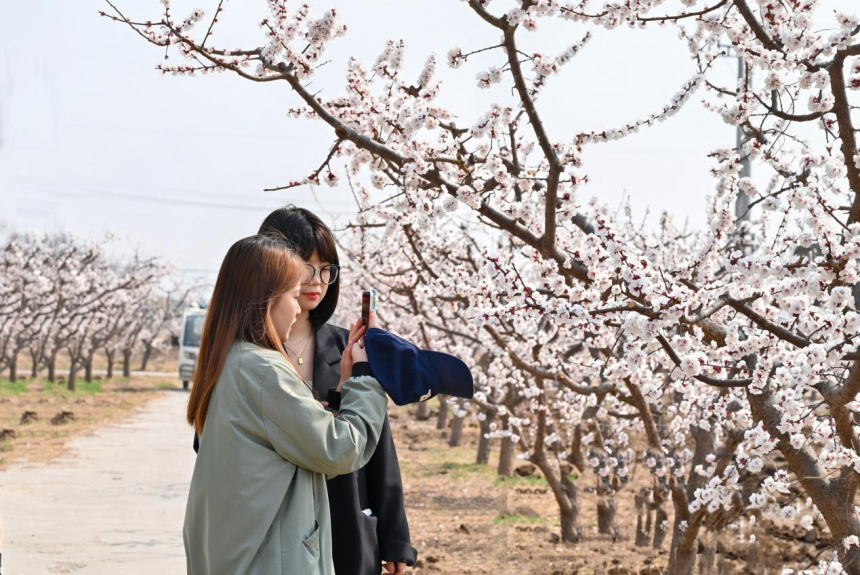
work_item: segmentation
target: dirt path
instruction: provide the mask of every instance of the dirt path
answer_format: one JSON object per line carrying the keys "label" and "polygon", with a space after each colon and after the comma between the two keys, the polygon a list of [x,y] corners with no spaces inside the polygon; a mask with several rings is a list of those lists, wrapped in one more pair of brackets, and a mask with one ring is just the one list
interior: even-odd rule
{"label": "dirt path", "polygon": [[0,502],[4,531],[3,567],[5,575],[34,575],[64,573],[95,575],[185,573],[182,531],[185,504],[194,462],[190,430],[183,420],[188,395],[180,391],[165,391],[126,422],[107,426],[71,442],[68,456],[43,464],[15,464],[0,474]]}

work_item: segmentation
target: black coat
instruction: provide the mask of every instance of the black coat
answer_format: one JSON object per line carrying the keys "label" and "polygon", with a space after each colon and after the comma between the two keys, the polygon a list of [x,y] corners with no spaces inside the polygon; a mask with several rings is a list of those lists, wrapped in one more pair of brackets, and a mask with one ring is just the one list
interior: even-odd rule
{"label": "black coat", "polygon": [[[332,548],[334,567],[337,575],[380,575],[382,561],[402,561],[412,566],[417,558],[417,551],[411,544],[398,460],[388,419],[386,415],[377,448],[367,465],[358,471],[327,480],[332,530]],[[313,386],[321,398],[327,398],[329,389],[336,388],[339,382],[341,358],[350,334],[346,329],[325,324],[316,330],[315,342]],[[371,509],[372,517],[362,513],[366,509]],[[194,449],[198,446],[195,432]]]}

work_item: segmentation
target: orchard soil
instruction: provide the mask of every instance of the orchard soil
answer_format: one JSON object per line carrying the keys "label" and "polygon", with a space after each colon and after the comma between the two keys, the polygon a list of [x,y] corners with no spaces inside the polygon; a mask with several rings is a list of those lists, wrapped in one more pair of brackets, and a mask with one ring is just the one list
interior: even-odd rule
{"label": "orchard soil", "polygon": [[[420,552],[415,573],[504,574],[524,573],[547,575],[662,575],[667,569],[673,510],[669,501],[670,528],[661,550],[635,546],[636,512],[632,496],[640,489],[649,486],[649,476],[640,464],[631,483],[617,497],[620,539],[616,541],[597,532],[597,497],[593,489],[595,482],[589,475],[576,480],[580,496],[580,522],[585,539],[577,544],[559,542],[560,526],[556,502],[547,483],[537,472],[527,476],[501,477],[497,475],[498,449],[496,445],[488,465],[475,465],[479,429],[476,420],[467,420],[461,445],[455,448],[449,447],[447,439],[451,429],[437,430],[435,412],[428,421],[416,421],[413,409],[391,406],[389,413],[398,451],[413,544]],[[737,532],[703,535],[719,546],[711,574],[779,575],[784,568],[803,568],[818,560],[832,557],[832,541],[808,533],[784,532],[769,528],[756,530],[756,543],[741,542]],[[518,460],[516,465],[530,470],[531,465]]]}

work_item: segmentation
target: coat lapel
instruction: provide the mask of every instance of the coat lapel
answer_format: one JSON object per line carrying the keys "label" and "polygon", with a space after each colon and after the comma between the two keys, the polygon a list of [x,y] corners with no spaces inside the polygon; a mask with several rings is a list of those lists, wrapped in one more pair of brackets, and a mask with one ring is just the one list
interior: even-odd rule
{"label": "coat lapel", "polygon": [[314,365],[313,386],[321,399],[325,399],[328,389],[338,385],[340,377],[341,352],[338,340],[328,324],[324,324],[315,331]]}

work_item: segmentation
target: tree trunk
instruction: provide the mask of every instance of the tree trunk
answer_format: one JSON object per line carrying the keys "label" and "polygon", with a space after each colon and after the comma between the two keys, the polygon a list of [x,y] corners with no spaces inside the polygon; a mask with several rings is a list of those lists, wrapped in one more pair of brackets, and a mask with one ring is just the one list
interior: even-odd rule
{"label": "tree trunk", "polygon": [[68,381],[67,384],[68,390],[72,392],[76,391],[76,379],[78,366],[76,362],[72,359],[69,371]]}
{"label": "tree trunk", "polygon": [[9,368],[9,375],[10,373],[9,379],[13,382],[17,381],[17,371],[18,353],[13,353],[10,359]]}
{"label": "tree trunk", "polygon": [[87,383],[91,383],[93,379],[93,357],[91,354],[87,359],[85,363],[85,380]]}
{"label": "tree trunk", "polygon": [[490,428],[493,418],[492,414],[485,414],[486,416],[484,420],[479,422],[480,428],[480,434],[476,462],[478,464],[486,464],[488,463],[492,445],[492,439],[485,436],[491,432]]}
{"label": "tree trunk", "polygon": [[438,397],[439,405],[439,410],[437,418],[436,428],[439,430],[442,430],[446,428],[448,416],[449,409],[448,404],[448,397],[439,395]]}
{"label": "tree trunk", "polygon": [[31,352],[31,378],[34,379],[38,376],[39,366],[39,358],[37,358],[35,353]]}
{"label": "tree trunk", "polygon": [[514,462],[514,444],[510,437],[503,437],[501,443],[500,454],[498,468],[498,475],[508,477],[513,476]]}
{"label": "tree trunk", "polygon": [[130,349],[123,349],[123,377],[127,378],[131,378],[131,357],[132,353]]}
{"label": "tree trunk", "polygon": [[687,525],[686,529],[681,528],[682,521],[676,516],[674,521],[672,538],[666,575],[694,575],[695,571],[697,554],[697,538],[695,534],[688,532],[692,529],[698,530],[698,526]]}
{"label": "tree trunk", "polygon": [[460,444],[462,438],[464,425],[465,417],[460,417],[454,416],[452,423],[452,427],[448,443],[450,447],[458,447]]}
{"label": "tree trunk", "polygon": [[50,356],[47,364],[48,370],[48,381],[54,384],[56,377],[56,352],[52,352]]}
{"label": "tree trunk", "polygon": [[641,547],[647,547],[650,543],[652,529],[653,513],[649,505],[648,497],[649,493],[647,489],[643,489],[634,497],[634,501],[637,512],[637,519],[635,541],[635,545]]}
{"label": "tree trunk", "polygon": [[568,479],[567,474],[561,473],[561,484],[564,491],[564,501],[559,501],[557,495],[557,501],[559,505],[561,532],[561,541],[575,543],[582,541],[582,530],[578,524],[578,491],[576,485]]}
{"label": "tree trunk", "polygon": [[427,421],[430,416],[429,401],[423,401],[418,404],[416,411],[416,419],[419,421]]}
{"label": "tree trunk", "polygon": [[140,370],[145,371],[153,349],[153,341],[147,341],[145,344],[142,358]]}
{"label": "tree trunk", "polygon": [[617,526],[617,504],[614,492],[605,495],[598,501],[597,508],[598,530],[600,534],[610,535],[613,541],[617,541],[620,535],[620,532]]}
{"label": "tree trunk", "polygon": [[114,359],[115,351],[111,350],[112,351],[105,350],[105,354],[107,359],[106,379],[111,379],[113,376]]}
{"label": "tree trunk", "polygon": [[669,492],[664,489],[659,487],[654,490],[654,507],[655,511],[654,516],[654,531],[653,549],[660,549],[663,545],[666,536],[668,532],[668,515],[665,509],[665,499]]}
{"label": "tree trunk", "polygon": [[699,562],[698,575],[716,575],[715,570],[716,563],[717,537],[715,533],[711,533],[709,536],[701,537],[701,539],[703,546],[703,552],[699,558]]}

